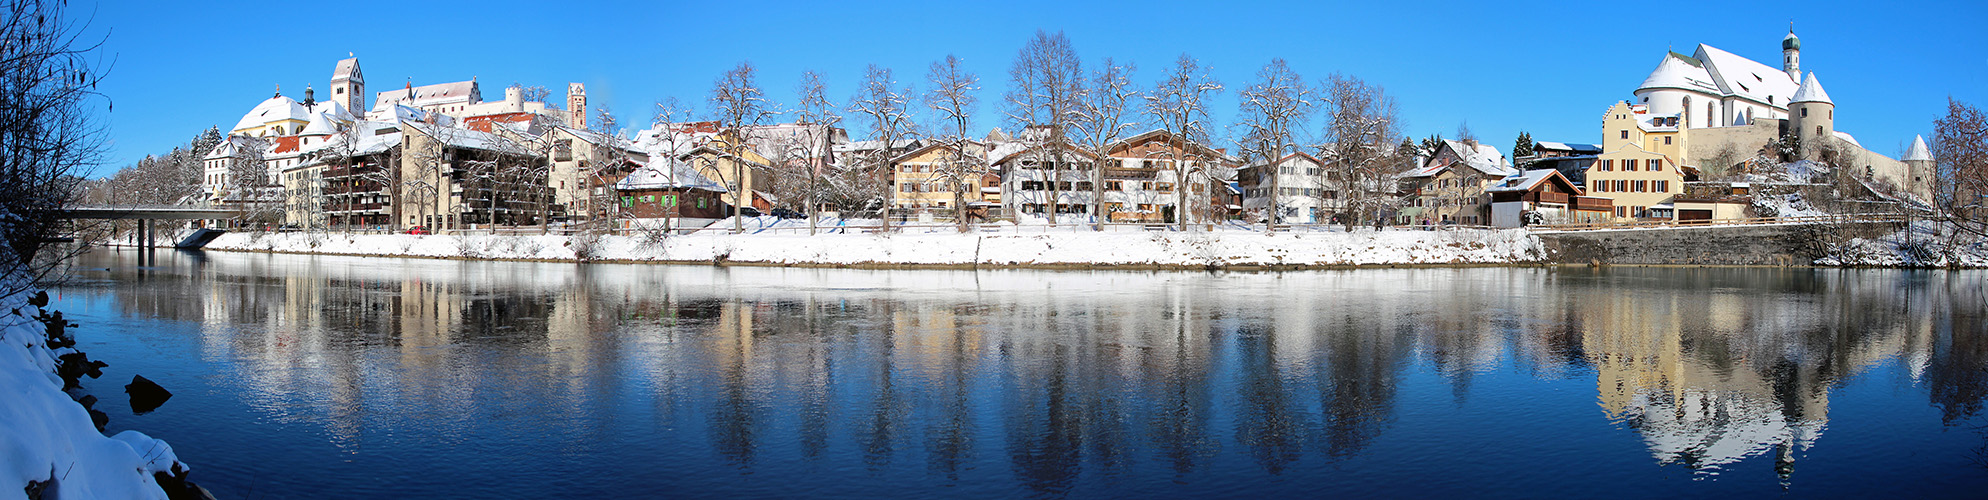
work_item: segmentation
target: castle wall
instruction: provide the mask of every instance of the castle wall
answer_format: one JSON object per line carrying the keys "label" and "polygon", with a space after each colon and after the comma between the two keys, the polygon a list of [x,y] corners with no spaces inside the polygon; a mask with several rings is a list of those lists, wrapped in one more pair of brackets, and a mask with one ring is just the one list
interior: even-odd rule
{"label": "castle wall", "polygon": [[1686,129],[1684,133],[1688,135],[1686,142],[1687,149],[1679,160],[1683,164],[1697,166],[1707,173],[1722,171],[1731,165],[1712,166],[1708,163],[1730,144],[1740,160],[1749,158],[1779,136],[1779,120],[1755,120],[1752,125],[1742,126]]}

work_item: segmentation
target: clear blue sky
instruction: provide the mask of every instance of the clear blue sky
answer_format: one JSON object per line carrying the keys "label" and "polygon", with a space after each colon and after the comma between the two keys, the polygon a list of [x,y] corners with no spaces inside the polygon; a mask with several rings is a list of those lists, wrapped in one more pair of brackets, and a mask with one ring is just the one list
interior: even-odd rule
{"label": "clear blue sky", "polygon": [[1382,85],[1399,101],[1410,136],[1451,135],[1465,121],[1480,139],[1506,150],[1521,129],[1544,141],[1599,142],[1602,111],[1635,89],[1670,48],[1687,54],[1700,42],[1779,67],[1779,43],[1791,19],[1803,40],[1802,69],[1816,71],[1839,110],[1838,127],[1877,152],[1894,155],[1944,113],[1947,96],[1988,107],[1988,2],[1680,2],[1664,4],[1574,1],[1519,7],[1501,1],[1429,5],[1421,2],[1179,2],[1164,0],[1118,3],[1026,0],[978,4],[922,1],[863,3],[759,1],[753,2],[295,2],[193,3],[115,0],[75,5],[80,13],[95,12],[93,25],[116,64],[102,89],[116,104],[104,117],[111,138],[109,164],[98,176],[183,142],[210,125],[227,129],[280,84],[285,94],[301,99],[306,84],[325,89],[336,60],[357,53],[372,91],[477,78],[491,100],[513,81],[563,91],[566,82],[585,82],[594,105],[609,105],[625,123],[647,123],[656,101],[672,95],[702,111],[713,80],[742,60],[760,69],[762,86],[777,101],[789,103],[802,70],[825,72],[832,99],[845,100],[868,63],[886,65],[921,89],[928,64],[953,52],[984,81],[979,128],[1001,127],[1000,97],[1013,56],[1037,28],[1067,33],[1087,67],[1106,56],[1139,64],[1135,80],[1148,87],[1182,51],[1201,59],[1230,89],[1216,104],[1216,119],[1225,127],[1236,106],[1233,97],[1273,57],[1285,58],[1303,76],[1317,80],[1339,71]]}

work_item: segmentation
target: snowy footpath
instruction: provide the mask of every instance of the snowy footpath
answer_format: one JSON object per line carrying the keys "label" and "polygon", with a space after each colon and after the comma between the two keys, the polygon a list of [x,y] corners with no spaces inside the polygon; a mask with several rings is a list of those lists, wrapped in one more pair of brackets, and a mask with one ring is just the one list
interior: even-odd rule
{"label": "snowy footpath", "polygon": [[[158,482],[172,482],[183,491],[186,466],[180,463],[169,445],[137,431],[125,431],[112,436],[102,435],[86,405],[96,400],[73,388],[65,392],[65,379],[58,374],[64,363],[89,363],[42,320],[46,296],[31,291],[0,297],[0,373],[0,497],[53,498],[75,499],[86,498],[122,499],[169,498]],[[18,290],[27,288],[19,277],[0,277],[0,290]]]}
{"label": "snowy footpath", "polygon": [[850,267],[953,267],[1237,269],[1412,265],[1488,265],[1544,263],[1548,254],[1539,239],[1522,230],[1369,231],[1298,231],[1267,234],[1251,231],[1219,229],[1211,232],[1137,231],[1094,232],[1075,229],[957,233],[948,231],[836,234],[702,232],[666,236],[432,236],[301,233],[229,233],[206,246],[212,250],[480,259],[684,263]]}

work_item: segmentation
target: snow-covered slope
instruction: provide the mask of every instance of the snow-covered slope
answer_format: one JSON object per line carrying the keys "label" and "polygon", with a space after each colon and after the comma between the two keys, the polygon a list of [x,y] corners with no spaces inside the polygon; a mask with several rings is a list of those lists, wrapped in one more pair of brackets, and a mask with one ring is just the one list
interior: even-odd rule
{"label": "snow-covered slope", "polygon": [[[87,411],[62,390],[63,381],[54,374],[57,357],[74,349],[48,349],[46,327],[35,319],[41,309],[29,304],[27,293],[0,298],[0,496],[20,495],[34,484],[45,498],[85,499],[89,498],[118,499],[167,498],[152,476],[157,472],[169,472],[176,465],[183,471],[170,445],[133,430],[106,437],[97,430]],[[16,276],[0,278],[0,285],[17,284],[24,280]],[[0,286],[8,291],[22,286]]]}

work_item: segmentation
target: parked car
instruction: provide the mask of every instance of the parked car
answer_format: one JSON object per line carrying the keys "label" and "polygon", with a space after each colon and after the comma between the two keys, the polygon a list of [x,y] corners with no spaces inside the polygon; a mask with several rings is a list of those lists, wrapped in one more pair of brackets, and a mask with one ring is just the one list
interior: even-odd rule
{"label": "parked car", "polygon": [[752,207],[743,207],[739,209],[739,215],[746,217],[758,217],[762,215],[760,211]]}
{"label": "parked car", "polygon": [[426,226],[412,226],[405,231],[406,234],[415,235],[426,235],[431,234]]}
{"label": "parked car", "polygon": [[806,218],[806,215],[795,210],[783,208],[776,208],[771,211],[772,216],[784,219],[799,219]]}

